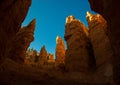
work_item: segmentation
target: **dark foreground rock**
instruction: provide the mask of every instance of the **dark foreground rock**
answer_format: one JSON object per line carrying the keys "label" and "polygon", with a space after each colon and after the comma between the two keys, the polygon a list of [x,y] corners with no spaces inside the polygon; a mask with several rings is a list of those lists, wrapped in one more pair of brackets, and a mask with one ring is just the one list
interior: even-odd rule
{"label": "dark foreground rock", "polygon": [[112,48],[114,51],[113,65],[114,79],[117,85],[119,85],[120,83],[120,41],[119,37],[120,35],[120,31],[119,27],[120,23],[119,18],[120,20],[119,16],[120,18],[120,12],[118,10],[120,7],[120,1],[118,0],[108,0],[110,1],[106,0],[102,0],[98,1],[94,0],[88,0],[90,3],[91,9],[99,13],[105,18],[107,22],[107,26],[108,26],[107,28],[109,37],[112,47]]}
{"label": "dark foreground rock", "polygon": [[18,63],[24,63],[25,58],[27,49],[32,41],[34,40],[34,32],[36,24],[36,20],[35,19],[31,21],[28,26],[24,27],[20,29],[19,29],[18,33],[16,33],[15,37],[12,43],[14,43],[12,49],[11,47],[10,55],[9,55],[11,59],[12,59]]}
{"label": "dark foreground rock", "polygon": [[6,57],[10,57],[9,55],[10,51],[13,46],[14,43],[12,43],[14,38],[14,37],[21,27],[21,25],[27,14],[29,7],[31,4],[31,0],[8,0],[10,1],[6,0],[1,0],[0,3],[0,64]]}

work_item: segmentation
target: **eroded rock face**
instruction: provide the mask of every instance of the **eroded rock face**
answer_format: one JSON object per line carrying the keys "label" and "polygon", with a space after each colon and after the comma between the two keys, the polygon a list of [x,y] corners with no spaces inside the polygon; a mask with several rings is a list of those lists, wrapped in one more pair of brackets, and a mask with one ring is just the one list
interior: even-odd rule
{"label": "eroded rock face", "polygon": [[1,47],[0,52],[0,62],[4,59],[6,58],[4,57],[8,57],[10,51],[12,46],[14,43],[12,43],[13,38],[19,30],[21,26],[21,24],[25,18],[28,11],[29,7],[31,4],[31,0],[23,0],[25,1],[19,0],[1,0],[0,3],[0,9],[1,7],[0,12],[0,49]]}
{"label": "eroded rock face", "polygon": [[65,58],[65,62],[66,68],[70,71],[86,71],[89,67],[89,57],[90,59],[89,53],[87,48],[88,44],[89,41],[87,35],[88,37],[88,31],[84,25],[83,23],[82,23],[73,16],[68,16],[66,19],[65,31],[65,35],[64,37],[67,43],[67,48]]}
{"label": "eroded rock face", "polygon": [[[112,77],[113,73],[112,72],[112,68],[113,70],[112,65],[113,51],[111,47],[111,44],[108,38],[108,36],[106,32],[108,31],[106,31],[107,29],[107,24],[105,19],[104,21],[104,18],[99,14],[94,15],[88,12],[87,11],[87,15],[86,17],[88,22],[89,32],[89,36],[94,52],[94,54],[96,62],[97,71],[102,73],[100,74],[108,77]],[[109,72],[108,70],[109,68]]]}
{"label": "eroded rock face", "polygon": [[45,46],[43,46],[40,51],[39,58],[39,62],[41,65],[45,65],[47,62],[47,52]]}
{"label": "eroded rock face", "polygon": [[120,24],[119,18],[120,16],[120,11],[119,13],[118,8],[120,8],[120,1],[118,0],[108,0],[110,1],[106,0],[102,0],[98,1],[94,0],[89,0],[92,10],[93,10],[99,13],[105,18],[107,22],[107,27],[108,25],[107,30],[108,28],[108,33],[111,44],[114,51],[113,66],[114,78],[115,82],[119,85],[120,81],[120,38],[119,40],[120,32],[119,26]]}
{"label": "eroded rock face", "polygon": [[39,56],[36,54],[38,54],[36,50],[32,49],[28,48],[30,49],[27,49],[26,54],[24,61],[24,63],[29,65],[32,64],[39,62],[38,61]]}
{"label": "eroded rock face", "polygon": [[56,39],[56,54],[55,52],[56,56],[56,64],[60,64],[63,63],[64,65],[65,55],[65,47],[64,42],[60,36],[57,36]]}
{"label": "eroded rock face", "polygon": [[106,22],[103,17],[99,14],[94,15],[88,12],[87,13],[87,17],[86,17],[88,22],[89,32],[89,37],[93,47],[94,51],[94,55],[96,60],[96,64],[97,66],[101,65],[106,62],[109,61],[109,63],[112,59],[113,55],[113,53],[110,42],[108,38],[108,36],[106,32],[107,26]]}
{"label": "eroded rock face", "polygon": [[54,65],[55,63],[54,54],[52,54],[48,53],[47,56],[47,65],[55,66]]}
{"label": "eroded rock face", "polygon": [[22,63],[23,63],[25,58],[27,49],[32,41],[34,40],[34,33],[36,22],[35,18],[34,20],[32,20],[28,26],[21,28],[17,34],[16,35],[13,42],[14,43],[11,51],[10,52],[10,56],[12,57],[9,57],[17,62]]}

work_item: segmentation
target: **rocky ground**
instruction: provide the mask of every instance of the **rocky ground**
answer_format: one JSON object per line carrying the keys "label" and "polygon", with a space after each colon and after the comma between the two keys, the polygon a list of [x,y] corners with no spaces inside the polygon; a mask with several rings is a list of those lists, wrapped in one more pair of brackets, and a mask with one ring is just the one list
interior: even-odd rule
{"label": "rocky ground", "polygon": [[[30,66],[22,64],[22,65],[17,63],[10,59],[6,59],[3,64],[0,65],[0,85],[67,85],[65,84],[72,85],[107,85],[107,80],[106,82],[102,82],[102,84],[100,79],[99,81],[100,76],[99,78],[93,78],[94,76],[95,75],[91,76],[87,76],[93,73],[89,73],[85,74],[87,73],[73,72],[68,72],[61,70],[63,69],[52,67],[53,68],[46,67],[46,68],[34,66]],[[102,80],[104,81],[104,79]]]}

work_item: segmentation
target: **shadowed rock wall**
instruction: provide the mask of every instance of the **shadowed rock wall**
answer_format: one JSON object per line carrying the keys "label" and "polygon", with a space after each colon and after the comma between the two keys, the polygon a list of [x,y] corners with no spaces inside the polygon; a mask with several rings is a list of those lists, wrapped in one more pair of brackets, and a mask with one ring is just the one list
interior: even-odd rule
{"label": "shadowed rock wall", "polygon": [[26,16],[27,13],[30,5],[31,5],[31,0],[8,0],[10,1],[6,0],[1,0],[0,3],[0,9],[1,7],[0,12],[0,62],[1,62],[7,57],[8,57],[10,51],[12,46],[13,46],[13,38],[19,30],[21,27],[21,25]]}
{"label": "shadowed rock wall", "polygon": [[99,0],[101,1],[93,0],[88,0],[90,3],[91,9],[99,13],[105,18],[107,22],[107,26],[109,38],[114,52],[113,65],[114,78],[115,82],[119,85],[120,83],[120,37],[119,39],[120,35],[120,31],[119,27],[120,23],[119,19],[120,15],[119,9],[120,7],[120,1],[118,0],[108,0],[110,1],[106,0]]}

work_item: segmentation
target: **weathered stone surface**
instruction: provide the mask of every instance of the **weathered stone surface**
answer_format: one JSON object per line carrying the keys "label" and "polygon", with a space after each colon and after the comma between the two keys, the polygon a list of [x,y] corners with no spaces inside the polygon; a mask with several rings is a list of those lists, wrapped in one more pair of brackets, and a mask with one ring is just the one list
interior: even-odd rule
{"label": "weathered stone surface", "polygon": [[52,54],[48,53],[47,56],[47,65],[51,65],[54,66],[55,64],[54,54]]}
{"label": "weathered stone surface", "polygon": [[45,46],[43,46],[40,51],[39,58],[39,62],[41,65],[45,65],[47,62],[47,52]]}
{"label": "weathered stone surface", "polygon": [[64,65],[65,55],[65,47],[64,42],[60,36],[57,36],[56,39],[56,54],[55,52],[56,56],[56,64],[60,64],[63,63]]}
{"label": "weathered stone surface", "polygon": [[117,84],[118,85],[120,84],[120,41],[119,37],[120,35],[120,31],[119,27],[120,23],[119,16],[120,18],[120,12],[118,10],[120,7],[120,1],[118,0],[108,0],[110,1],[106,0],[102,0],[98,1],[94,0],[89,0],[92,10],[93,10],[99,13],[106,19],[108,28],[108,33],[111,44],[114,51],[113,65],[114,79]]}
{"label": "weathered stone surface", "polygon": [[67,43],[67,48],[65,58],[65,62],[66,68],[70,71],[86,71],[89,67],[89,60],[90,56],[87,48],[88,44],[89,41],[87,35],[88,37],[88,31],[84,25],[83,23],[82,23],[73,16],[68,16],[66,19],[66,23],[65,28],[66,28],[65,32],[65,36],[64,37]]}
{"label": "weathered stone surface", "polygon": [[37,53],[38,54],[36,50],[32,49],[29,48],[26,52],[26,57],[25,55],[24,63],[30,65],[30,64],[34,64],[34,63],[38,62],[39,55],[38,57]]}
{"label": "weathered stone surface", "polygon": [[29,7],[31,4],[31,0],[8,0],[10,1],[6,0],[1,0],[0,3],[0,62],[4,60],[2,59],[5,59],[5,57],[8,57],[9,53],[9,52],[13,46],[11,46],[15,43],[12,43],[13,38],[19,30],[21,26],[21,24],[25,18],[28,11]]}
{"label": "weathered stone surface", "polygon": [[[107,24],[105,19],[104,21],[104,18],[99,14],[94,15],[88,12],[87,11],[87,15],[86,17],[88,22],[89,32],[89,37],[94,51],[94,55],[96,62],[96,69],[97,67],[96,72],[97,74],[95,75],[100,74],[98,75],[106,77],[106,80],[111,79],[113,76],[112,77],[113,73],[113,68],[112,61],[113,55],[113,51],[111,47],[111,44],[108,38],[108,36],[106,32],[107,28]],[[107,81],[110,82],[110,81],[111,80]]]}
{"label": "weathered stone surface", "polygon": [[96,60],[96,64],[98,67],[103,64],[107,62],[108,62],[110,63],[112,59],[113,55],[113,53],[110,42],[108,38],[108,35],[106,33],[107,26],[106,22],[103,17],[99,14],[94,15],[88,12],[87,13],[87,17],[86,17],[88,22],[89,32],[89,37],[93,47],[95,59]]}
{"label": "weathered stone surface", "polygon": [[28,26],[21,28],[17,34],[16,34],[14,39],[12,43],[14,43],[12,48],[10,52],[10,56],[12,56],[10,58],[20,63],[23,63],[25,58],[27,49],[32,41],[34,40],[34,33],[36,22],[35,18],[34,20],[32,20]]}

